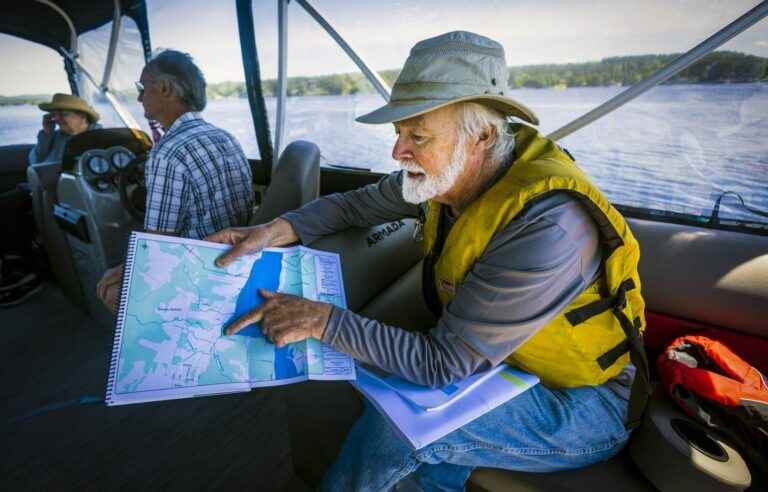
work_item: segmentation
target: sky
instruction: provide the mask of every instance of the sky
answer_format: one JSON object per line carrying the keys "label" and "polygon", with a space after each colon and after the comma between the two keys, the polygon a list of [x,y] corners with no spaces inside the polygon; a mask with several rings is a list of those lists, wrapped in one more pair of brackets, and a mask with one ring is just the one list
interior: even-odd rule
{"label": "sky", "polygon": [[[484,34],[504,44],[509,65],[592,61],[611,56],[682,52],[689,49],[757,4],[755,0],[488,0],[309,0],[369,65],[378,70],[401,67],[413,43],[450,30],[467,30]],[[147,0],[152,47],[174,48],[191,53],[211,82],[244,80],[239,47],[234,0]],[[60,55],[48,48],[0,33],[0,61],[4,74],[0,81],[0,95],[47,94],[68,89]],[[326,34],[295,1],[289,4],[288,75],[312,75],[356,71],[356,67]],[[256,37],[263,78],[275,78],[277,71],[277,0],[253,0]],[[729,42],[722,48],[768,57],[768,17]],[[132,78],[132,73],[119,78],[124,82]]]}

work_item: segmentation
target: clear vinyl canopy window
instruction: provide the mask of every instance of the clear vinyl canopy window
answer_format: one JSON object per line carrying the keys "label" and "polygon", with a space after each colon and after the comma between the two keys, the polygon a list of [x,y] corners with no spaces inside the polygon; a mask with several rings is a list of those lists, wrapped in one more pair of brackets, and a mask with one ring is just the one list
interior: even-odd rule
{"label": "clear vinyl canopy window", "polygon": [[[140,32],[134,20],[127,16],[122,16],[120,23],[120,30],[113,63],[108,82],[110,90],[145,132],[149,133],[149,126],[142,107],[138,100],[134,82],[138,80],[144,65],[144,56]],[[100,27],[78,36],[78,62],[101,84],[107,61],[113,26],[112,21]],[[104,128],[125,126],[118,115],[97,87],[81,73],[78,82],[82,97],[89,101],[100,114],[101,118],[99,122]]]}
{"label": "clear vinyl canopy window", "polygon": [[69,85],[61,56],[46,46],[5,34],[0,34],[0,62],[3,68],[3,74],[0,78],[0,146],[35,143],[38,132],[42,129],[42,121],[43,113],[37,106],[40,102],[49,101],[54,92],[70,93]]}
{"label": "clear vinyl canopy window", "polygon": [[[505,45],[513,97],[532,108],[542,120],[538,130],[547,135],[647,77],[758,4],[754,0],[729,2],[685,1],[613,2],[608,9],[603,2],[472,2],[427,0],[389,3],[337,0],[311,3],[365,61],[392,84],[412,45],[420,40],[452,30],[469,30],[492,37]],[[709,218],[718,199],[722,196],[718,218],[768,223],[768,219],[740,208],[738,194],[750,208],[768,209],[768,22],[763,20],[664,84],[571,135],[561,142],[616,204]],[[286,114],[285,143],[299,137],[319,144],[326,165],[345,165],[386,173],[398,168],[390,155],[395,136],[391,125],[372,126],[355,123],[354,118],[383,104],[383,100],[336,44],[295,1],[288,8],[288,97]],[[277,32],[274,26],[264,42],[258,40],[266,73],[276,74]],[[263,20],[276,19],[276,2],[259,3],[255,10]]]}

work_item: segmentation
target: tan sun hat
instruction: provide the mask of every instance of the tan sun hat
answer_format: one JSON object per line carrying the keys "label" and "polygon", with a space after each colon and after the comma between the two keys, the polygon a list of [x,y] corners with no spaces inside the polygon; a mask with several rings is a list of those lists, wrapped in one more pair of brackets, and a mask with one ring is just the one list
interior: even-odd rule
{"label": "tan sun hat", "polygon": [[78,111],[85,113],[90,117],[91,122],[95,122],[99,120],[100,116],[97,111],[84,100],[76,96],[62,93],[55,93],[50,103],[42,103],[37,106],[42,110],[47,112],[54,111],[59,111],[63,110]]}
{"label": "tan sun hat", "polygon": [[382,107],[355,120],[362,123],[377,124],[390,123],[414,117],[450,104],[465,101],[474,101],[488,105],[508,115],[517,117],[534,125],[538,125],[538,119],[532,111],[522,104],[509,97],[508,76],[504,50],[501,44],[484,36],[464,31],[455,31],[421,41],[413,47],[405,64],[392,89],[390,101]]}

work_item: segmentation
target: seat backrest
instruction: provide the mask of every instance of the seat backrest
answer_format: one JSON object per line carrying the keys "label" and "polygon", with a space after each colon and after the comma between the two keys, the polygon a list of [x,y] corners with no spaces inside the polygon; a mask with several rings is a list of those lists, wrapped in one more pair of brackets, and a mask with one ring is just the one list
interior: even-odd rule
{"label": "seat backrest", "polygon": [[413,240],[415,221],[411,218],[384,224],[365,229],[354,228],[322,238],[308,245],[313,248],[340,254],[348,309],[357,312],[418,264],[423,255],[422,244]]}
{"label": "seat backrest", "polygon": [[758,336],[768,338],[768,254],[768,237],[728,231],[636,219],[630,219],[629,224],[639,243],[641,251],[640,274],[643,294],[648,310]]}
{"label": "seat backrest", "polygon": [[19,144],[15,145],[0,146],[0,193],[12,190],[20,183],[24,181],[25,179],[28,162],[28,157],[33,145],[29,144]]}
{"label": "seat backrest", "polygon": [[313,200],[319,196],[320,182],[320,151],[317,145],[310,142],[298,140],[288,145],[282,153],[275,169],[261,205],[251,223],[256,224],[268,222],[285,212],[296,209]]}
{"label": "seat backrest", "polygon": [[64,233],[54,219],[54,206],[57,202],[57,187],[62,167],[61,162],[45,162],[32,165],[27,168],[27,181],[29,185],[33,208],[34,219],[49,261],[52,275],[56,278],[66,295],[76,304],[83,305],[84,298],[81,286],[74,264],[69,244]]}

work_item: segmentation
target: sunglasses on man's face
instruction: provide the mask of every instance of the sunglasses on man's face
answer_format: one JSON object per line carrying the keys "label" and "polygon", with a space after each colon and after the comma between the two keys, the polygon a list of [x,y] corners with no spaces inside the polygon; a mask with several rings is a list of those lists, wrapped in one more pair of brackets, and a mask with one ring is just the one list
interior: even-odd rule
{"label": "sunglasses on man's face", "polygon": [[135,84],[138,94],[140,97],[143,96],[145,89],[144,85],[141,82],[137,81],[136,80]]}

